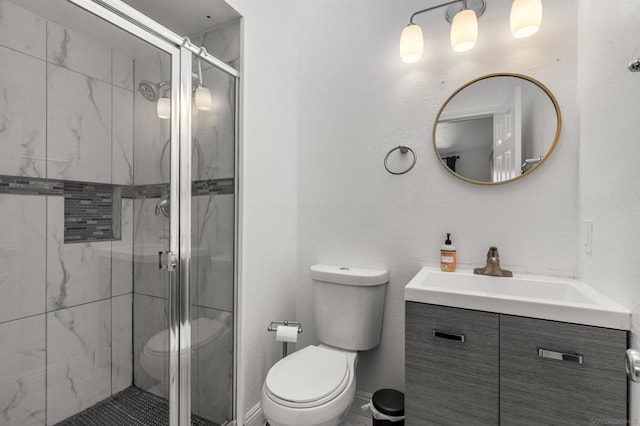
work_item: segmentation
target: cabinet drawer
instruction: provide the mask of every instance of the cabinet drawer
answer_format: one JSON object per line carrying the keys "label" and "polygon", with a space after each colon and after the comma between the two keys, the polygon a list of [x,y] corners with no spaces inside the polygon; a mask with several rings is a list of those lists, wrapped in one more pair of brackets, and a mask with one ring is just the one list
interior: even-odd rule
{"label": "cabinet drawer", "polygon": [[[496,314],[410,302],[406,302],[406,359],[406,425],[497,425],[499,412],[498,378],[499,356],[499,316]],[[438,336],[434,336],[434,330],[439,331]]]}
{"label": "cabinet drawer", "polygon": [[535,319],[500,315],[500,417],[502,425],[574,425],[597,424],[626,424],[627,412],[627,385],[624,362],[627,337],[624,331]]}

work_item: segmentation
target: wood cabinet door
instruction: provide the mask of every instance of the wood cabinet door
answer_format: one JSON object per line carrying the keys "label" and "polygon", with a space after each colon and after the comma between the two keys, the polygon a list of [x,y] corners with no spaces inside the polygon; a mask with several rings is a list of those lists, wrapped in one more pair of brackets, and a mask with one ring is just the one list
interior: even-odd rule
{"label": "wood cabinet door", "polygon": [[578,425],[601,424],[626,424],[627,414],[627,383],[624,357],[627,344],[626,331],[617,330],[505,315],[500,315],[500,425]]}
{"label": "wood cabinet door", "polygon": [[490,313],[411,302],[406,302],[406,329],[405,346],[406,378],[405,419],[408,426],[440,425],[499,425],[499,315]]}

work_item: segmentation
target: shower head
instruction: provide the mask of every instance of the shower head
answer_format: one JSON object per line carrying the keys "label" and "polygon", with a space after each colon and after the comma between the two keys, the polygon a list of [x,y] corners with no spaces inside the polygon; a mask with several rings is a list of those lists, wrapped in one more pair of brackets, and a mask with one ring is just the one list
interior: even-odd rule
{"label": "shower head", "polygon": [[139,83],[139,90],[143,97],[149,101],[154,102],[158,100],[159,96],[159,92],[158,88],[156,84],[145,80],[144,80]]}
{"label": "shower head", "polygon": [[146,99],[151,102],[156,102],[160,97],[162,95],[161,91],[164,86],[169,86],[169,83],[165,81],[158,83],[157,84],[146,80],[144,80],[139,83],[139,90],[142,95]]}
{"label": "shower head", "polygon": [[[155,83],[146,80],[142,80],[139,84],[138,88],[140,92],[144,98],[151,102],[156,102],[160,97],[165,96],[166,92],[170,87],[170,83],[167,81],[162,81],[159,83]],[[202,85],[198,76],[199,75],[194,73],[192,76],[192,86],[194,91]],[[162,92],[164,87],[168,88],[164,90],[165,93]]]}

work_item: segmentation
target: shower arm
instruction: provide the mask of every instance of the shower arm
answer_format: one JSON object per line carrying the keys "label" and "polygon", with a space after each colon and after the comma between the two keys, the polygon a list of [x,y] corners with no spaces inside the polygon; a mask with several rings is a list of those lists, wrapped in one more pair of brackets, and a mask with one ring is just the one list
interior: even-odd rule
{"label": "shower arm", "polygon": [[[169,81],[162,81],[157,84],[158,90],[162,95],[162,96],[166,97],[167,92],[171,90],[171,85]],[[196,73],[192,73],[192,84],[193,88],[192,91],[195,92],[196,88],[203,85],[201,77]],[[193,82],[197,82],[197,84],[193,84]],[[167,88],[163,90],[162,90],[165,86]]]}

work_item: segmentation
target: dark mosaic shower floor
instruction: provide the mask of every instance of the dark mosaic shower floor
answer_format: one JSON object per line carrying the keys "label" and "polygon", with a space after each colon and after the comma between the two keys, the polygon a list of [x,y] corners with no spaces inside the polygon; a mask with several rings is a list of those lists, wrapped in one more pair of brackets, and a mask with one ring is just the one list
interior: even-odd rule
{"label": "dark mosaic shower floor", "polygon": [[[164,399],[153,394],[134,387],[130,387],[121,392],[56,425],[59,426],[168,426],[168,417],[169,413],[168,402]],[[192,416],[191,426],[217,426],[216,424],[196,416]]]}

